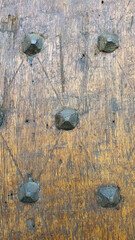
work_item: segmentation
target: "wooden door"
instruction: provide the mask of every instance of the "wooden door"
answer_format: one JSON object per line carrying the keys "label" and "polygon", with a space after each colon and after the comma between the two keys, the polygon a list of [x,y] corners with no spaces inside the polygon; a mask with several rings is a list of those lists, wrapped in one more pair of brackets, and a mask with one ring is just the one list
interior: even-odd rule
{"label": "wooden door", "polygon": [[[66,239],[89,240],[133,240],[135,235],[135,126],[134,122],[135,116],[135,39],[134,35],[135,29],[134,15],[135,5],[134,0],[106,0],[102,1],[98,0],[24,0],[1,0],[0,5],[0,99],[1,109],[5,114],[4,121],[0,128],[0,204],[1,208],[0,219],[0,239],[18,240],[49,239],[61,240]],[[58,130],[55,125],[55,115],[65,105],[76,109],[79,113],[79,124],[71,131]],[[96,191],[104,186],[111,186],[120,188],[121,199],[118,206],[110,209],[98,205]],[[29,176],[40,185],[40,196],[37,202],[28,204],[20,202],[18,198],[18,190],[20,185],[28,181]],[[22,50],[22,46],[25,36],[30,33],[40,34],[44,42],[44,48],[31,61]],[[114,32],[119,36],[120,47],[111,53],[99,52],[97,48],[97,37],[104,31]]]}

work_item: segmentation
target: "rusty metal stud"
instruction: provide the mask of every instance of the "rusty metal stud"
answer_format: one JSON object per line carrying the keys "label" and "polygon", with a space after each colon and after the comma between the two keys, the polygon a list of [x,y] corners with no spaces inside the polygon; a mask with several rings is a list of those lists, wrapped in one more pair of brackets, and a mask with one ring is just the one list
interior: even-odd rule
{"label": "rusty metal stud", "polygon": [[58,129],[69,130],[71,130],[75,128],[78,123],[79,119],[77,110],[74,109],[69,107],[64,107],[63,109],[58,112],[55,116],[55,124]]}
{"label": "rusty metal stud", "polygon": [[35,182],[31,181],[33,180],[31,179],[30,178],[28,182],[23,184],[19,187],[18,196],[20,201],[24,203],[32,203],[36,202],[39,198],[40,190],[39,185]]}
{"label": "rusty metal stud", "polygon": [[113,33],[105,32],[103,32],[98,38],[98,47],[99,51],[104,51],[102,52],[110,53],[114,51],[115,49],[119,47],[119,40],[117,35]]}
{"label": "rusty metal stud", "polygon": [[120,189],[118,187],[114,187],[110,186],[109,187],[105,187],[98,189],[97,193],[95,194],[97,194],[97,198],[99,205],[105,208],[112,208],[117,206],[120,201]]}
{"label": "rusty metal stud", "polygon": [[0,110],[0,127],[2,125],[4,118],[4,112],[1,108]]}
{"label": "rusty metal stud", "polygon": [[22,46],[22,49],[24,53],[28,56],[32,56],[37,54],[37,53],[41,52],[41,51],[43,48],[43,37],[41,35],[33,33],[29,33],[29,34],[25,36]]}

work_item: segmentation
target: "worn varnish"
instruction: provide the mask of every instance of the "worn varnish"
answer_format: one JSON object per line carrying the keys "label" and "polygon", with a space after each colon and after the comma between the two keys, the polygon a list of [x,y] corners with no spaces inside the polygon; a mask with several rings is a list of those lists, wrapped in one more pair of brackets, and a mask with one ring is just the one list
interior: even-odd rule
{"label": "worn varnish", "polygon": [[[135,2],[131,0],[107,0],[101,1],[97,0],[87,1],[80,0],[60,1],[51,0],[29,1],[5,0],[0,2],[0,103],[5,114],[4,121],[0,128],[0,239],[18,240],[49,239],[61,240],[65,239],[90,240],[134,240],[135,231],[135,110],[135,40],[134,36],[135,28],[134,18]],[[58,130],[55,125],[55,114],[65,106],[76,109],[79,113],[79,124],[71,131]],[[110,209],[102,208],[97,202],[96,191],[100,188],[107,186],[119,187],[121,195],[121,201],[116,208]],[[25,35],[32,33],[41,34],[44,40],[44,50],[34,57],[31,66],[26,55],[22,51],[22,43]],[[26,204],[20,202],[18,198],[18,187],[27,181],[30,176],[40,187],[40,198],[36,203]],[[97,44],[98,38],[105,30],[118,34],[120,47],[111,53],[103,53],[98,51]]]}

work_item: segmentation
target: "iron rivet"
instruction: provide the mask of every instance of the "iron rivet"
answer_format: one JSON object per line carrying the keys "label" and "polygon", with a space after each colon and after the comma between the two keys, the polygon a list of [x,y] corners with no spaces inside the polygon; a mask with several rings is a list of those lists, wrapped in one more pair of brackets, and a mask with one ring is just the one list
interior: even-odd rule
{"label": "iron rivet", "polygon": [[20,201],[24,203],[32,203],[36,202],[39,198],[40,190],[39,186],[35,181],[34,183],[30,177],[28,182],[23,184],[19,187],[18,196]]}
{"label": "iron rivet", "polygon": [[41,51],[43,48],[43,37],[41,35],[33,33],[29,33],[29,34],[25,36],[22,46],[22,49],[24,53],[28,56],[32,56],[37,54],[37,53],[41,52]]}
{"label": "iron rivet", "polygon": [[114,33],[105,32],[101,34],[98,38],[98,47],[99,51],[104,51],[102,52],[110,53],[114,51],[115,49],[119,47],[119,41],[118,36]]}
{"label": "iron rivet", "polygon": [[117,206],[120,201],[120,189],[118,187],[114,187],[110,186],[109,187],[105,187],[98,189],[97,193],[95,194],[97,194],[97,198],[99,205],[105,208],[112,208]]}
{"label": "iron rivet", "polygon": [[69,130],[71,130],[75,128],[78,123],[79,119],[77,110],[74,109],[69,107],[64,107],[63,109],[58,112],[55,116],[55,124],[58,129]]}

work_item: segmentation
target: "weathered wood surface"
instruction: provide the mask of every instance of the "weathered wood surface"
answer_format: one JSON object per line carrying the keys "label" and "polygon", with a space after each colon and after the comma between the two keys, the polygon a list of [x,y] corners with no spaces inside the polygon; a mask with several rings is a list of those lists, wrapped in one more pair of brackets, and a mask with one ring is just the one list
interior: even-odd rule
{"label": "weathered wood surface", "polygon": [[[0,5],[0,103],[6,112],[4,124],[0,129],[0,205],[1,209],[0,222],[0,239],[30,239],[55,239],[61,240],[65,239],[96,240],[133,240],[135,233],[135,127],[134,121],[135,117],[135,35],[135,24],[134,19],[135,1],[123,0],[116,1],[105,0],[103,4],[100,0],[74,0],[66,1],[44,0],[34,1],[1,0]],[[70,106],[78,109],[80,116],[79,124],[72,132],[57,131],[54,122],[54,115],[63,105]],[[44,37],[44,50],[33,61],[33,67],[30,66],[20,47],[25,34],[31,32],[41,33]],[[104,209],[97,205],[95,193],[98,187],[106,185],[120,186],[122,199],[117,209]],[[40,200],[35,204],[25,204],[18,202],[18,188],[27,178],[29,174],[40,184],[41,189]],[[104,30],[113,31],[119,35],[120,47],[112,54],[98,53],[96,49],[97,36]],[[45,72],[49,75],[47,79]]]}

